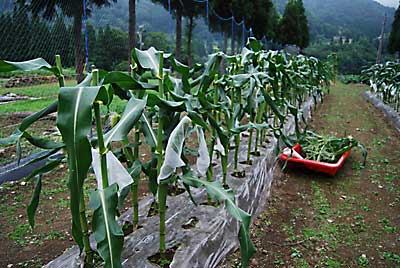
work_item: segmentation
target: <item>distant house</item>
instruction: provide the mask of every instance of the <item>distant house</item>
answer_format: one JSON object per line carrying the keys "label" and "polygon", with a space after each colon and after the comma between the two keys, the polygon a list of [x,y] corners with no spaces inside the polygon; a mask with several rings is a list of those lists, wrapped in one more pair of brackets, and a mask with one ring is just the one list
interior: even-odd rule
{"label": "distant house", "polygon": [[341,35],[337,36],[334,36],[333,39],[333,44],[344,45],[348,44],[352,44],[353,43],[353,39],[343,35],[339,36]]}

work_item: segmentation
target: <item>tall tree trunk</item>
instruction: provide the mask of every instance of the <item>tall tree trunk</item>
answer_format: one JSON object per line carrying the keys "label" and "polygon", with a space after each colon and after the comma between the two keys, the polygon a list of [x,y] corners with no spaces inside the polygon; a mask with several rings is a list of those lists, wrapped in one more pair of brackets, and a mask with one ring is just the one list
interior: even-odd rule
{"label": "tall tree trunk", "polygon": [[192,49],[191,44],[192,40],[193,26],[193,18],[191,15],[189,18],[189,29],[188,33],[187,48],[187,63],[190,68],[192,65]]}
{"label": "tall tree trunk", "polygon": [[79,84],[84,78],[83,72],[84,66],[84,56],[82,44],[82,12],[80,11],[75,14],[74,19],[74,28],[73,32],[74,38],[74,49],[75,59],[76,79]]}
{"label": "tall tree trunk", "polygon": [[136,46],[136,0],[129,0],[129,37],[128,56],[128,64],[129,62],[128,71],[130,75],[131,73],[131,69],[132,57],[131,53],[132,51]]}
{"label": "tall tree trunk", "polygon": [[176,44],[175,57],[178,59],[176,60],[181,60],[182,41],[182,8],[179,3],[177,8],[176,23]]}

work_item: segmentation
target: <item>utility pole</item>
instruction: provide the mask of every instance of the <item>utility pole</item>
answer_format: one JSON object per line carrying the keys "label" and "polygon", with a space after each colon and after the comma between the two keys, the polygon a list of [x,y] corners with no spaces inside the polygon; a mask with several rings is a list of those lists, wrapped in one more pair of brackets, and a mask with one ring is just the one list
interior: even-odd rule
{"label": "utility pole", "polygon": [[387,21],[387,13],[385,13],[384,19],[383,21],[381,34],[379,38],[379,45],[378,52],[377,56],[376,63],[379,64],[382,62],[382,56],[384,44],[384,39],[385,29]]}

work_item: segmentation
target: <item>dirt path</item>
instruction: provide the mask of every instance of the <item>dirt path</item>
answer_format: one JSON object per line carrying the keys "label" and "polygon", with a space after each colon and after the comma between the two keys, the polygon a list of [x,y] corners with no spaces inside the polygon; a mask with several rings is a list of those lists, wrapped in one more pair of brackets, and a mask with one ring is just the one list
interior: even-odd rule
{"label": "dirt path", "polygon": [[[321,133],[341,136],[352,135],[367,147],[369,154],[366,168],[360,168],[361,154],[357,151],[353,152],[340,172],[333,178],[306,172],[289,171],[285,173],[277,172],[277,179],[272,191],[272,195],[264,213],[257,218],[252,228],[252,234],[258,250],[249,267],[361,267],[396,268],[400,266],[400,136],[383,118],[382,114],[364,101],[362,93],[366,88],[362,86],[337,84],[317,111],[309,129],[314,129]],[[222,267],[239,267],[239,254],[235,252]]]}

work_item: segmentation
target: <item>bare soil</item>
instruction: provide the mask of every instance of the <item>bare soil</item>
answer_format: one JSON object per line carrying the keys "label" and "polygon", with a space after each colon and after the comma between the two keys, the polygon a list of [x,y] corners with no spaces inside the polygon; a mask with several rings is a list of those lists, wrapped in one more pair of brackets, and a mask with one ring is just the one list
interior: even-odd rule
{"label": "bare soil", "polygon": [[[31,230],[28,221],[26,209],[30,201],[34,188],[34,182],[30,181],[26,182],[23,180],[13,183],[6,183],[0,186],[0,267],[41,267],[61,254],[67,249],[75,244],[71,235],[71,217],[69,207],[68,170],[66,166],[61,166],[59,169],[43,176],[42,181],[42,190],[38,209],[35,220],[35,229]],[[97,184],[93,174],[87,180],[84,186],[86,203],[88,203],[90,191],[96,188]],[[140,180],[138,194],[140,200],[149,193],[148,184],[145,176],[143,175]],[[11,161],[15,159],[15,148],[7,148],[3,153],[4,157]],[[151,155],[147,147],[142,146],[140,150],[140,157],[142,161],[148,160]],[[33,127],[34,131],[40,133],[49,124],[41,121]],[[125,201],[124,208],[119,212],[124,213],[131,205],[131,197],[129,194]],[[90,223],[92,214],[87,205],[89,225]],[[6,121],[8,123],[15,122],[11,119]],[[10,135],[9,131],[4,135]]]}
{"label": "bare soil", "polygon": [[[400,136],[378,111],[363,100],[362,94],[366,87],[361,85],[346,85],[338,84],[332,88],[331,93],[317,110],[309,127],[323,134],[332,134],[338,136],[352,135],[367,147],[369,153],[366,168],[361,167],[361,153],[355,149],[343,167],[334,178],[310,172],[297,170],[288,170],[284,172],[278,168],[271,196],[264,211],[254,222],[251,232],[258,251],[248,266],[256,268],[269,267],[375,267],[379,268],[400,267]],[[220,267],[240,267],[240,252],[234,252]]]}

